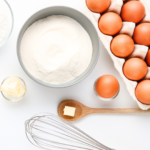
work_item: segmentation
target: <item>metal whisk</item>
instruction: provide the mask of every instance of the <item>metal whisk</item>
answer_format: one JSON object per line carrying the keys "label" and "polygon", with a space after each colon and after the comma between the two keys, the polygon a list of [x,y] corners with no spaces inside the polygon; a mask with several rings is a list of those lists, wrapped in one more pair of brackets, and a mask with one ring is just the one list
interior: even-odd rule
{"label": "metal whisk", "polygon": [[40,148],[47,150],[94,150],[114,150],[112,149],[107,147],[95,140],[85,133],[72,124],[52,114],[47,113],[43,113],[32,117],[32,118],[26,121],[25,124],[26,134],[29,141],[34,145]]}

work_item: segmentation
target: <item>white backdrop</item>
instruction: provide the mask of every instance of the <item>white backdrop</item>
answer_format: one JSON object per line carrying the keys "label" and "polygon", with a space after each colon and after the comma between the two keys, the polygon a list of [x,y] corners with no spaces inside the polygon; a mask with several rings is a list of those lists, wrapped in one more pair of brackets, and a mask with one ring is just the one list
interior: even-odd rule
{"label": "white backdrop", "polygon": [[[8,76],[14,75],[19,76],[24,79],[27,85],[27,92],[26,96],[22,101],[15,103],[11,103],[7,101],[0,95],[0,119],[1,117],[0,126],[0,149],[7,150],[35,150],[39,149],[30,144],[25,136],[24,123],[29,118],[37,113],[42,112],[49,112],[57,115],[57,107],[60,101],[68,98],[77,100],[83,103],[88,106],[97,108],[101,107],[106,108],[127,108],[138,107],[136,103],[132,99],[129,95],[123,82],[117,71],[114,69],[112,61],[101,43],[101,52],[99,60],[94,70],[85,80],[78,84],[74,86],[68,88],[62,89],[53,89],[42,86],[33,81],[25,74],[20,65],[17,58],[16,51],[16,43],[18,34],[24,22],[34,13],[40,9],[50,6],[52,2],[58,5],[64,5],[64,3],[68,3],[68,5],[78,5],[78,0],[7,0],[13,10],[15,23],[13,32],[9,40],[0,50],[0,65],[1,69],[0,74],[0,82]],[[149,134],[150,136],[150,115],[128,114],[129,115],[117,114],[93,114],[86,117],[74,123],[78,127],[90,135],[104,144],[117,150],[150,150]],[[121,87],[120,93],[116,99],[111,102],[103,102],[98,99],[94,94],[93,89],[93,84],[96,78],[104,74],[111,74],[117,77],[120,83]],[[147,1],[150,7],[150,1],[148,0]]]}

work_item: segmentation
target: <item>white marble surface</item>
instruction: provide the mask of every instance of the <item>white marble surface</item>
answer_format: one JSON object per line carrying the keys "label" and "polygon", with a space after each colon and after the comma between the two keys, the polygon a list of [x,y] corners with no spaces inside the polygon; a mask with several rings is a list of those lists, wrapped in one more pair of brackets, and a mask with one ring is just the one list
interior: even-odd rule
{"label": "white marble surface", "polygon": [[[97,108],[101,107],[114,108],[127,108],[138,107],[136,103],[132,99],[129,95],[126,88],[124,83],[118,73],[114,68],[112,61],[101,43],[101,52],[100,56],[99,61],[93,72],[86,79],[80,83],[74,86],[68,88],[62,89],[51,89],[40,85],[33,81],[25,74],[20,65],[17,58],[16,51],[16,43],[18,34],[21,27],[25,21],[30,16],[35,12],[42,8],[47,7],[51,5],[52,0],[7,0],[11,6],[14,14],[15,23],[13,32],[10,38],[6,44],[0,49],[0,65],[1,69],[0,76],[0,82],[8,76],[14,75],[22,77],[25,81],[27,85],[27,93],[25,99],[17,103],[11,103],[7,101],[0,95],[0,116],[1,120],[0,125],[0,149],[7,150],[25,150],[29,149],[35,150],[39,149],[30,144],[27,139],[25,135],[24,129],[24,122],[32,116],[37,113],[42,112],[49,112],[57,115],[57,106],[61,100],[71,98],[79,101],[90,107],[94,107]],[[138,115],[130,114],[126,115],[118,114],[93,114],[86,117],[74,123],[74,124],[87,133],[104,144],[117,150],[149,150],[150,148],[149,136],[150,132],[150,115]],[[120,83],[121,87],[120,93],[117,98],[110,102],[103,102],[98,99],[94,94],[93,89],[93,84],[97,77],[98,77],[104,74],[111,74],[117,77]],[[53,0],[53,2],[60,5],[64,4],[64,0]],[[75,0],[69,0],[68,3],[75,3]],[[150,1],[148,0],[147,1],[150,7]]]}

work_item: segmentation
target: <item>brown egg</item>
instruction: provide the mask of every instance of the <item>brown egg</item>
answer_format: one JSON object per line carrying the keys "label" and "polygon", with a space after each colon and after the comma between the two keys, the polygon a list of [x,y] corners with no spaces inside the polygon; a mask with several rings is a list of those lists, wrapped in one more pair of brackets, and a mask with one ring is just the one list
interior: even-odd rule
{"label": "brown egg", "polygon": [[133,39],[129,36],[125,34],[119,34],[121,35],[117,35],[116,38],[115,36],[111,43],[111,50],[114,55],[121,58],[124,58],[128,56],[133,52],[134,48],[134,43]]}
{"label": "brown egg", "polygon": [[150,50],[149,48],[146,58],[146,62],[149,67],[150,65]]}
{"label": "brown egg", "polygon": [[90,11],[91,10],[93,12],[98,13],[102,13],[108,9],[111,3],[111,0],[86,0],[86,4]]}
{"label": "brown egg", "polygon": [[123,21],[130,22],[138,23],[143,20],[143,19],[145,15],[145,8],[143,4],[141,2],[137,1],[130,1],[126,3],[125,3],[122,8],[121,12],[121,16],[123,20]]}
{"label": "brown egg", "polygon": [[122,22],[121,17],[117,14],[113,12],[109,12],[107,13],[106,13],[100,17],[98,24],[99,28],[101,32],[107,35],[114,35],[116,34],[121,30],[122,26]]}
{"label": "brown egg", "polygon": [[140,82],[137,86],[135,90],[135,94],[138,100],[142,103],[148,105],[150,105],[150,80],[144,80]]}
{"label": "brown egg", "polygon": [[141,45],[150,46],[150,23],[142,23],[137,26],[136,27],[134,31],[133,38],[135,42],[136,43]]}
{"label": "brown egg", "polygon": [[104,75],[98,79],[95,85],[95,88],[96,92],[100,97],[105,98],[111,98],[115,96],[119,91],[119,83],[118,81],[114,76],[110,75]]}
{"label": "brown egg", "polygon": [[136,81],[140,80],[145,77],[145,76],[147,73],[148,69],[147,65],[144,60],[143,60],[139,58],[131,58],[129,59],[125,62],[125,63],[123,67],[123,72],[126,77],[131,80]]}

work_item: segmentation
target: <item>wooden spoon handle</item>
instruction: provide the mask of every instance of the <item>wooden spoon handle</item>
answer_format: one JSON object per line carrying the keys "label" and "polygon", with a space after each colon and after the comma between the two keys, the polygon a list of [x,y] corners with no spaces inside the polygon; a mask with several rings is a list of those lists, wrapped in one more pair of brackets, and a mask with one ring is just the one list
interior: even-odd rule
{"label": "wooden spoon handle", "polygon": [[150,110],[142,110],[138,108],[113,108],[111,109],[107,108],[109,109],[106,108],[102,109],[104,108],[98,109],[93,108],[89,108],[86,110],[87,114],[96,113],[119,113],[117,114],[122,113],[150,113]]}

